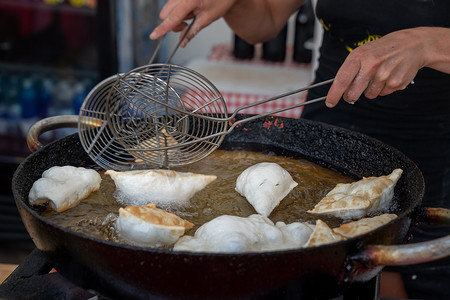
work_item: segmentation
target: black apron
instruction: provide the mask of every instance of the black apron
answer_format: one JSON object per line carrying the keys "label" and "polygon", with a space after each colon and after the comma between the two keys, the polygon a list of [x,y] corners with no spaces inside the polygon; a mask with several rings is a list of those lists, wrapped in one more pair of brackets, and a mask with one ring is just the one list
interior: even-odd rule
{"label": "black apron", "polygon": [[[422,171],[425,179],[425,196],[423,200],[424,206],[450,208],[450,75],[423,67],[414,79],[414,84],[401,91],[371,100],[363,96],[353,105],[341,100],[336,107],[329,109],[321,102],[305,106],[301,117],[332,124],[367,134],[384,142],[398,149],[414,161]],[[320,50],[319,65],[315,75],[315,83],[334,77],[348,54],[358,46],[397,30],[422,26],[450,27],[450,0],[318,0],[316,14],[324,28],[323,42]],[[401,270],[410,297],[421,299],[448,299],[450,276],[450,258],[433,263],[424,264],[394,269]],[[422,225],[413,232],[414,243],[450,234],[449,227]],[[308,100],[326,95],[329,87],[322,87],[309,91]],[[430,295],[431,289],[437,295]]]}

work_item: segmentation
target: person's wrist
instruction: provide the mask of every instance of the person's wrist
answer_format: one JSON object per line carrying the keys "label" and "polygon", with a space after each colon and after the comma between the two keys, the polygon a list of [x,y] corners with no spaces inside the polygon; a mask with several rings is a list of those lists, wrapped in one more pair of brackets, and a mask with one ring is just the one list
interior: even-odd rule
{"label": "person's wrist", "polygon": [[449,52],[450,46],[450,28],[434,27],[420,27],[416,29],[420,35],[420,39],[423,43],[422,47],[423,51],[423,67],[427,67],[435,69],[441,71],[445,72],[450,73],[450,56]]}

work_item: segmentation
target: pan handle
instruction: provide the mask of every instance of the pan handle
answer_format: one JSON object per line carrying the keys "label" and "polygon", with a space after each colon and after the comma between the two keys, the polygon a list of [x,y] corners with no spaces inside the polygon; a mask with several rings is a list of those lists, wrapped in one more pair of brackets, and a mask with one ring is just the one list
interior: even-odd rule
{"label": "pan handle", "polygon": [[[369,266],[380,265],[389,266],[398,265],[415,264],[427,262],[450,256],[450,235],[446,236],[429,241],[402,245],[393,245],[389,246],[383,245],[379,245],[369,246],[349,259],[357,261]],[[432,223],[446,225],[450,225],[450,210],[442,208],[425,208],[422,216],[425,221]]]}
{"label": "pan handle", "polygon": [[43,133],[52,130],[62,128],[77,128],[78,124],[79,116],[77,115],[64,115],[60,116],[55,116],[46,118],[41,120],[37,122],[31,126],[27,133],[27,140],[28,148],[33,152],[34,152],[43,147],[43,144],[39,142],[39,136]]}

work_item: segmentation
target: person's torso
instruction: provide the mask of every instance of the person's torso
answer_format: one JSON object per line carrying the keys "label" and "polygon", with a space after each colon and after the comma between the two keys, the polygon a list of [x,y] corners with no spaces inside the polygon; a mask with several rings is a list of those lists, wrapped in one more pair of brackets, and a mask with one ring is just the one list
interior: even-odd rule
{"label": "person's torso", "polygon": [[347,49],[353,49],[362,44],[385,35],[391,32],[403,29],[422,26],[450,27],[450,1],[446,0],[334,0],[318,0],[316,10],[316,14],[326,30],[329,37],[333,39],[339,39]]}
{"label": "person's torso", "polygon": [[[450,0],[318,0],[316,8],[316,14],[324,28],[324,35],[319,60],[320,64],[316,74],[316,81],[333,78],[349,53],[358,46],[379,38],[391,32],[412,27],[427,26],[450,27]],[[408,86],[404,91],[399,91],[387,96],[378,98],[370,103],[365,99],[356,104],[367,106],[381,113],[409,113],[413,115],[434,111],[450,113],[450,75],[427,68],[423,68],[418,72],[413,85]],[[318,93],[327,93],[324,89]]]}

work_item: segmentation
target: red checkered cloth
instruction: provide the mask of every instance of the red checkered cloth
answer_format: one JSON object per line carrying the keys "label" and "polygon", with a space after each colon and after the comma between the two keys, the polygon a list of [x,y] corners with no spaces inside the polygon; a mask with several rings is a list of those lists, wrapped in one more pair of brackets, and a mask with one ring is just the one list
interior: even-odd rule
{"label": "red checkered cloth", "polygon": [[[305,92],[299,95],[287,97],[266,103],[241,110],[239,113],[252,114],[261,114],[274,111],[291,106],[304,102],[306,96]],[[240,107],[270,98],[270,95],[244,94],[240,93],[224,92],[222,95],[226,103],[228,112],[232,113]],[[274,114],[274,115],[292,118],[299,118],[302,111],[303,107],[300,107],[292,109],[286,111]]]}
{"label": "red checkered cloth", "polygon": [[[232,45],[226,44],[221,44],[213,46],[208,57],[208,61],[219,62],[229,62],[238,63],[242,65],[259,65],[268,66],[280,69],[311,71],[311,64],[306,64],[297,63],[292,60],[292,47],[287,48],[286,60],[283,62],[271,62],[261,59],[262,48],[260,44],[255,47],[255,58],[251,60],[241,60],[234,58],[232,51]],[[232,113],[237,109],[243,106],[254,103],[258,101],[267,99],[276,95],[258,94],[257,92],[247,93],[225,91],[219,89],[226,103],[228,112]],[[306,97],[306,92],[294,95],[242,110],[240,113],[253,114],[259,114],[271,112],[280,109],[292,106],[305,101]],[[293,118],[299,118],[301,114],[303,107],[299,107],[275,114],[275,115]],[[299,82],[299,88],[303,85]]]}

